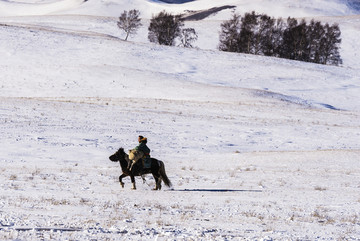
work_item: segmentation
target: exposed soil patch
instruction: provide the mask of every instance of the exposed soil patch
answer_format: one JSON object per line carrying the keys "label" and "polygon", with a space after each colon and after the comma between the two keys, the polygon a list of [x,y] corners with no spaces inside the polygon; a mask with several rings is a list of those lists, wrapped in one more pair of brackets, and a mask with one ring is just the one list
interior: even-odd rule
{"label": "exposed soil patch", "polygon": [[236,6],[229,5],[225,5],[225,6],[211,8],[206,10],[194,11],[190,11],[182,16],[182,18],[186,21],[195,21],[202,20],[213,14],[226,9],[236,8]]}
{"label": "exposed soil patch", "polygon": [[159,0],[166,3],[175,4],[181,4],[194,1],[195,0]]}

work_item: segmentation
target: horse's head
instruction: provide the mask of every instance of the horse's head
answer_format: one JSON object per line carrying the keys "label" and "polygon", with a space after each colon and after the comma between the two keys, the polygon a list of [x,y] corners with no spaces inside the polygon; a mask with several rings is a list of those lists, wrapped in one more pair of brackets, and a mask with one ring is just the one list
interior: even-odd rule
{"label": "horse's head", "polygon": [[109,157],[110,160],[114,162],[117,162],[125,158],[126,153],[125,153],[123,148],[120,148],[119,150]]}

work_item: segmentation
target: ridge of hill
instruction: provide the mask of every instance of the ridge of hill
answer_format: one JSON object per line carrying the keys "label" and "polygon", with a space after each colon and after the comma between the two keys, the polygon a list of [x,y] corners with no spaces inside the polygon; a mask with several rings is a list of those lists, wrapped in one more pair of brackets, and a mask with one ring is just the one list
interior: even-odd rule
{"label": "ridge of hill", "polygon": [[[182,14],[187,11],[205,11],[212,8],[222,8],[225,6],[235,6],[235,11],[242,13],[251,11],[255,11],[277,17],[290,17],[341,16],[359,14],[359,3],[354,0],[343,1],[329,0],[304,1],[294,0],[293,1],[287,0],[278,1],[260,0],[255,1],[245,0],[233,0],[213,1],[205,0],[189,1],[185,0],[171,1],[134,0],[130,1],[88,0],[68,0],[46,1],[36,0],[29,2],[0,0],[0,16],[14,16],[35,15],[58,14],[82,14],[100,16],[110,16],[115,17],[119,15],[123,10],[138,9],[143,13],[144,17],[149,19],[154,14],[163,10],[167,10],[176,14]],[[223,19],[231,13],[232,9],[229,9],[213,15],[210,19]]]}
{"label": "ridge of hill", "polygon": [[[0,0],[0,165],[0,240],[308,240],[360,240],[359,202],[360,110],[359,15],[346,15],[350,10],[343,2],[318,0],[286,1],[264,0],[208,0],[188,1],[181,4],[169,4],[158,1],[132,0],[89,0],[85,2],[74,0],[48,0],[8,1]],[[229,17],[234,9],[223,9],[197,21],[187,21],[185,25],[198,30],[199,38],[195,49],[157,45],[147,42],[147,29],[151,15],[164,9],[176,13],[216,8],[234,3],[241,13],[253,10],[274,14],[313,18],[330,22],[339,22],[343,33],[342,52],[344,66],[335,67],[261,56],[222,52],[217,50],[218,33],[221,22]],[[158,191],[151,190],[155,183],[149,174],[144,181],[136,178],[137,190],[130,190],[131,184],[129,177],[124,177],[125,188],[119,185],[120,166],[107,158],[122,147],[127,151],[137,145],[137,135],[147,136],[152,156],[164,162],[167,175],[174,185]],[[119,13],[135,8],[143,12],[142,27],[130,41],[125,41],[116,24]]]}

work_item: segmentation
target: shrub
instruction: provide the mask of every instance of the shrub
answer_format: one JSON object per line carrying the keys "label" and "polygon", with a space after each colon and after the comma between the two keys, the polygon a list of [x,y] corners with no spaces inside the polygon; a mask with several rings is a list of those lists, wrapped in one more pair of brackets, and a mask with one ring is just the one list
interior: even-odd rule
{"label": "shrub", "polygon": [[163,45],[174,46],[176,38],[181,36],[181,30],[183,26],[183,21],[178,14],[175,16],[164,11],[162,11],[157,15],[152,17],[149,28],[148,38],[150,42],[158,43],[158,44]]}

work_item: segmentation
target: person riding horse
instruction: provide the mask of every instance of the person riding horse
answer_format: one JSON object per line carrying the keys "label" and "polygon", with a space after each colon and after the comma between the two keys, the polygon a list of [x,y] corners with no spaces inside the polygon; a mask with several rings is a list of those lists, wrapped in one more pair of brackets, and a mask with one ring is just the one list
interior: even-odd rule
{"label": "person riding horse", "polygon": [[150,154],[150,150],[147,146],[147,138],[140,135],[138,138],[139,145],[137,146],[132,150],[130,150],[129,157],[132,161],[130,166],[129,168],[131,171],[133,167],[140,159],[141,161],[141,168],[150,168],[151,163]]}

